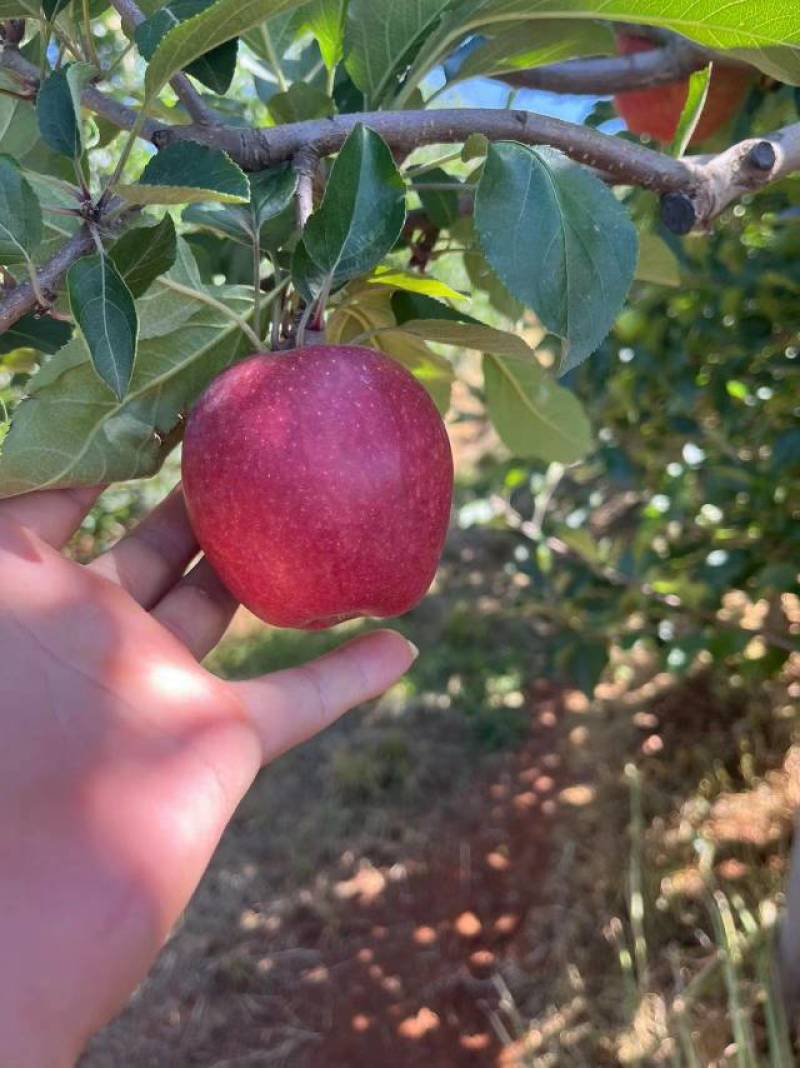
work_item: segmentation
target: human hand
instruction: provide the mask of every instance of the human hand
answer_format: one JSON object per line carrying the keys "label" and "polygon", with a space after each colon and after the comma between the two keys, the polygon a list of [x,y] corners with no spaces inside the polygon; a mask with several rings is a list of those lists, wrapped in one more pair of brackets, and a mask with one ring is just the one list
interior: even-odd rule
{"label": "human hand", "polygon": [[358,639],[307,666],[233,684],[214,677],[197,662],[218,642],[236,606],[204,560],[183,574],[197,550],[179,492],[172,495],[118,545],[84,568],[59,552],[100,491],[47,491],[0,502],[0,710],[3,740],[0,767],[0,1065],[16,1068],[59,1068],[73,1064],[90,1035],[120,1009],[146,973],[205,870],[221,834],[260,766],[327,726],[347,709],[382,692],[410,667],[415,651],[401,636],[383,630]]}

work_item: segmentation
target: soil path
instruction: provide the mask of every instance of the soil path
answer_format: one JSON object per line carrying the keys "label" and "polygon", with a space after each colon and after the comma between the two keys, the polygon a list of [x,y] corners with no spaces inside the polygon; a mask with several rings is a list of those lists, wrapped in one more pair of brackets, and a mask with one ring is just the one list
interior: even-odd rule
{"label": "soil path", "polygon": [[263,909],[243,912],[230,873],[245,851],[234,835],[217,864],[228,884],[201,888],[184,925],[164,951],[155,972],[129,1010],[93,1043],[82,1063],[83,1068],[189,1068],[247,1068],[277,1064],[300,1068],[395,1068],[425,1065],[447,1068],[497,1064],[503,1047],[502,974],[522,951],[526,913],[537,903],[537,889],[549,864],[551,824],[559,788],[559,714],[554,696],[536,697],[530,732],[519,750],[491,758],[468,786],[451,797],[444,813],[434,803],[413,827],[416,846],[388,853],[379,866],[354,860],[348,871],[339,864],[326,886],[282,894],[279,913],[266,898]]}
{"label": "soil path", "polygon": [[548,864],[550,827],[559,780],[555,742],[559,732],[555,701],[538,702],[531,735],[520,752],[506,756],[489,781],[481,782],[459,800],[458,818],[421,836],[428,845],[424,852],[386,870],[366,866],[332,888],[329,911],[324,917],[301,906],[292,914],[293,937],[300,946],[317,948],[320,958],[299,975],[288,1001],[298,1027],[297,1046],[284,1063],[311,1068],[350,1068],[381,1065],[390,1068],[425,1064],[448,1068],[496,1064],[503,1045],[498,1031],[504,1026],[496,1013],[504,991],[499,968],[508,965],[523,937],[525,914],[536,902],[536,889]]}

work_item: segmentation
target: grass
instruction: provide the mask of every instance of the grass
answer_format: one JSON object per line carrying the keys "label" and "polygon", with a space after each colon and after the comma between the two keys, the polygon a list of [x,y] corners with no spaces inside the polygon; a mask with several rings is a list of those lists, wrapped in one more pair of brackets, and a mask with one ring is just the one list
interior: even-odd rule
{"label": "grass", "polygon": [[[551,976],[546,998],[540,989],[512,988],[514,1019],[526,1018],[524,1027],[504,1025],[512,1033],[504,1066],[599,1068],[616,1065],[692,1068],[789,1068],[798,1062],[776,977],[776,934],[792,828],[796,751],[792,749],[794,717],[787,717],[786,697],[797,689],[790,677],[771,689],[733,694],[719,677],[697,676],[681,685],[665,677],[661,695],[637,703],[619,687],[605,699],[579,704],[577,712],[566,715],[566,762],[573,775],[596,790],[592,808],[562,809],[560,825],[565,860],[529,933],[533,945],[560,917],[562,938],[536,970]],[[580,731],[581,745],[570,744]]]}

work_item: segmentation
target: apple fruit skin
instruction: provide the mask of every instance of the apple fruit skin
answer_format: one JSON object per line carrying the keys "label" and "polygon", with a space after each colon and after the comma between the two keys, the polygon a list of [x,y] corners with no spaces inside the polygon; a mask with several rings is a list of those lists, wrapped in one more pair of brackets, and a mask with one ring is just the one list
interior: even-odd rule
{"label": "apple fruit skin", "polygon": [[453,492],[453,461],[447,432],[431,397],[406,369],[388,357],[366,348],[322,346],[252,356],[219,375],[187,418],[182,461],[183,488],[191,524],[207,559],[234,596],[261,619],[275,626],[299,629],[322,629],[355,617],[388,617],[405,613],[423,598],[433,579],[446,538]]}
{"label": "apple fruit skin", "polygon": [[[687,79],[650,88],[619,93],[614,96],[616,110],[633,133],[647,135],[667,145],[673,141],[681,114],[687,99],[689,84]],[[752,82],[751,76],[744,69],[714,64],[705,106],[690,142],[692,146],[707,139],[725,125],[740,108]],[[618,52],[624,55],[650,50],[657,47],[651,40],[637,35],[620,33],[617,37]]]}

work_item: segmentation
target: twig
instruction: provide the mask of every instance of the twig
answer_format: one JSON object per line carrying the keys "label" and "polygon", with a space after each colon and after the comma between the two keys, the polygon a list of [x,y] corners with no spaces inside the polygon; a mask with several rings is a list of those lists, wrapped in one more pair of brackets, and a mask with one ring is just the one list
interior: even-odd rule
{"label": "twig", "polygon": [[[710,59],[719,62],[717,56],[685,39],[675,36],[662,47],[626,55],[582,59],[525,70],[502,73],[494,77],[514,87],[581,95],[604,95],[656,86],[679,81],[707,65]],[[729,64],[751,70],[746,64],[734,63]],[[723,64],[728,65],[727,57]]]}
{"label": "twig", "polygon": [[299,149],[292,162],[298,177],[298,181],[296,193],[296,215],[298,230],[302,233],[314,207],[314,182],[319,161],[319,155],[313,148],[306,146]]}
{"label": "twig", "polygon": [[[93,251],[94,241],[88,227],[84,227],[71,238],[37,274],[38,287],[47,299],[52,295],[68,269],[79,259]],[[0,303],[0,334],[9,329],[22,317],[40,305],[31,281],[12,288]]]}
{"label": "twig", "polygon": [[[594,167],[617,183],[637,185],[664,195],[663,216],[667,226],[681,233],[706,224],[739,197],[800,169],[800,122],[760,138],[743,141],[716,156],[676,160],[642,146],[577,124],[521,110],[465,109],[357,113],[263,129],[238,128],[204,122],[172,127],[147,119],[141,125],[141,135],[160,148],[178,140],[192,140],[221,148],[247,170],[260,170],[294,158],[307,147],[321,157],[338,151],[355,125],[362,122],[383,136],[393,149],[407,152],[426,144],[463,142],[476,131],[493,140],[511,140],[532,145],[549,144],[578,161]],[[130,130],[136,122],[137,112],[111,99],[93,86],[84,91],[83,104],[121,128]],[[6,48],[0,56],[0,66],[18,75],[30,87],[38,84],[37,70],[13,48]],[[131,0],[116,0],[126,6]]]}

